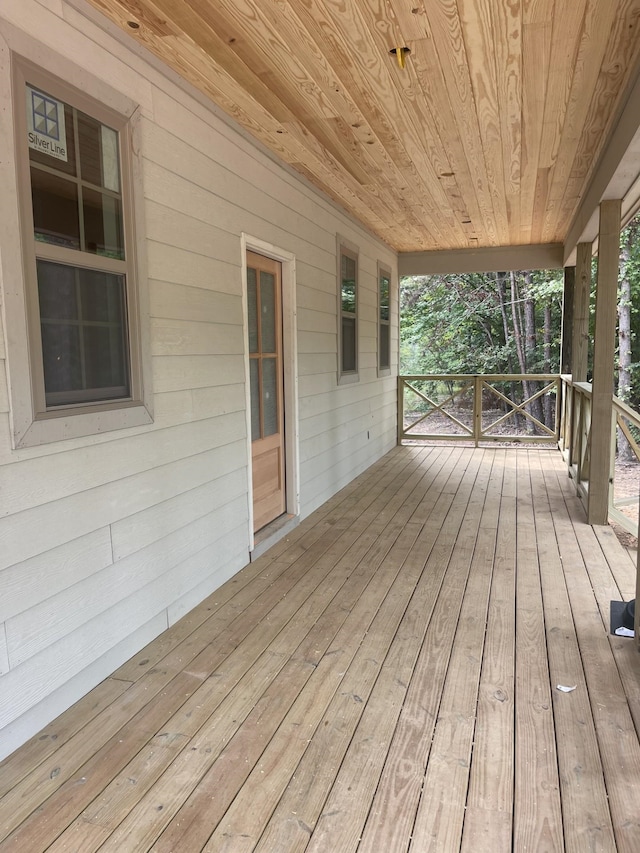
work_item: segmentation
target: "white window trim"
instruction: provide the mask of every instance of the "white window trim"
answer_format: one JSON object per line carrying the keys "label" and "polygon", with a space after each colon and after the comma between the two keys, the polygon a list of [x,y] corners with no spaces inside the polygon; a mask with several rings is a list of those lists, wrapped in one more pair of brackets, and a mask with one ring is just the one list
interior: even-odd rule
{"label": "white window trim", "polygon": [[[337,280],[337,363],[337,385],[353,384],[359,382],[359,369],[360,365],[359,354],[359,302],[360,278],[359,247],[355,244],[340,235],[337,235]],[[355,355],[356,367],[354,371],[342,372],[342,258],[343,250],[355,258],[356,266],[356,300],[355,323],[356,350]]]}
{"label": "white window trim", "polygon": [[[14,106],[0,117],[0,144],[6,153],[10,168],[0,168],[0,193],[7,202],[5,223],[1,235],[3,248],[7,247],[0,258],[0,283],[4,298],[4,318],[12,443],[14,448],[27,447],[153,423],[150,395],[150,363],[147,276],[144,252],[136,252],[136,246],[144,245],[144,210],[139,149],[139,114],[134,103],[79,69],[73,79],[83,79],[83,92],[74,89],[72,84],[55,75],[56,63],[46,70],[22,56],[12,54],[10,63],[0,65],[0,95],[11,94],[6,102]],[[24,87],[27,81],[55,94],[59,86],[64,99],[71,89],[72,95],[67,102],[90,115],[96,103],[103,105],[103,111],[116,113],[126,125],[122,143],[129,146],[129,155],[121,165],[129,172],[122,177],[131,195],[131,227],[137,237],[133,241],[130,236],[126,247],[130,266],[135,275],[128,285],[129,305],[129,343],[136,351],[132,360],[132,397],[125,401],[114,401],[40,412],[32,378],[37,372],[32,362],[40,346],[40,331],[29,327],[28,299],[34,299],[34,289],[28,287],[28,276],[35,276],[35,254],[32,241],[23,237],[32,221],[32,216],[28,177],[25,185],[26,144],[23,135],[25,108]],[[58,67],[68,74],[68,60],[61,59]],[[11,198],[16,202],[12,211]]]}
{"label": "white window trim", "polygon": [[[393,282],[392,273],[390,267],[382,262],[378,262],[377,267],[377,300],[376,298],[377,310],[377,375],[380,377],[391,375],[391,333],[392,325],[391,321],[392,305]],[[380,313],[380,280],[383,273],[389,280],[389,318],[387,322],[389,329],[389,366],[384,368],[380,366],[380,354],[381,348],[380,331],[382,324]]]}

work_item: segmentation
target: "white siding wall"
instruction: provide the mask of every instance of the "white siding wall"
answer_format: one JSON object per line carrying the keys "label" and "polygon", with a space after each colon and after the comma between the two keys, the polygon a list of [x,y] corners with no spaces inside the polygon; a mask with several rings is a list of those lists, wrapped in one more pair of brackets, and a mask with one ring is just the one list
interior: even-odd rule
{"label": "white siding wall", "polygon": [[[140,106],[144,241],[140,247],[148,272],[148,327],[152,367],[154,424],[21,450],[12,450],[4,339],[0,328],[0,617],[0,757],[7,754],[246,564],[249,544],[241,263],[242,231],[295,255],[297,272],[300,498],[303,518],[395,444],[395,375],[377,379],[377,261],[396,269],[395,255],[303,182],[296,179],[144,61],[61,0],[2,0],[0,15],[0,114],[0,144],[4,153],[10,121],[8,50],[15,50],[80,86],[85,70]],[[359,246],[360,288],[359,348],[360,380],[357,385],[337,386],[336,233]],[[17,252],[0,222],[0,285],[4,288],[2,256]],[[392,374],[397,373],[396,303],[392,319]],[[2,197],[2,216],[15,220],[15,197]]]}

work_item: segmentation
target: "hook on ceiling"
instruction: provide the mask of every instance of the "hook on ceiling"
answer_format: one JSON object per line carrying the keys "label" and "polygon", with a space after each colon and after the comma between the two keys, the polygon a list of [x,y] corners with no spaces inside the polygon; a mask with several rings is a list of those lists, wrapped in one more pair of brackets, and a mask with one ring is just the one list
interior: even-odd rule
{"label": "hook on ceiling", "polygon": [[389,51],[391,55],[395,55],[400,69],[404,69],[405,65],[405,59],[407,55],[411,53],[411,49],[406,46],[396,46]]}

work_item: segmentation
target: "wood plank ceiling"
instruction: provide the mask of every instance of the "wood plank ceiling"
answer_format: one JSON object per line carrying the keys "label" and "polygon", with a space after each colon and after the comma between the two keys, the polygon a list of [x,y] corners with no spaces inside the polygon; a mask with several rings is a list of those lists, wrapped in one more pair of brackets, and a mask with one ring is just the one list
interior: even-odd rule
{"label": "wood plank ceiling", "polygon": [[[640,64],[640,0],[88,0],[91,4],[192,83],[279,157],[318,186],[399,252],[563,242]],[[408,47],[404,70],[389,50]]]}

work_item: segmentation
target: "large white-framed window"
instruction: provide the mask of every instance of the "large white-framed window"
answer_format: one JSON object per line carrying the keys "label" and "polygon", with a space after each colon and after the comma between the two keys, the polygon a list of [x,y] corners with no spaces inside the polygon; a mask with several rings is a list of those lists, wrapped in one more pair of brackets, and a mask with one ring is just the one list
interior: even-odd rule
{"label": "large white-framed window", "polygon": [[358,250],[356,246],[338,237],[338,380],[340,384],[358,381]]}
{"label": "large white-framed window", "polygon": [[390,315],[391,287],[391,270],[379,261],[378,266],[378,298],[377,302],[378,308],[378,376],[390,374],[391,360],[391,354],[390,350],[391,340]]}
{"label": "large white-framed window", "polygon": [[12,407],[15,446],[25,446],[151,422],[151,414],[143,399],[143,366],[133,207],[133,147],[131,115],[121,114],[26,60],[13,57],[14,126],[28,365],[15,365],[16,353],[9,354],[11,374],[29,387],[13,394]]}

